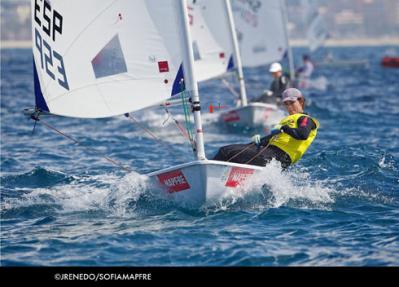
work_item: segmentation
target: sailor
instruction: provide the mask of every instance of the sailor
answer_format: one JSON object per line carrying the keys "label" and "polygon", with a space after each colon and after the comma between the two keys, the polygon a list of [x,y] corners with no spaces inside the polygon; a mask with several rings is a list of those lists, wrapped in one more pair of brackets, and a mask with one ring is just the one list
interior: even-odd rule
{"label": "sailor", "polygon": [[269,71],[274,79],[270,86],[270,90],[265,90],[263,94],[259,97],[252,100],[252,102],[260,102],[277,104],[281,103],[281,99],[283,91],[292,86],[289,78],[283,74],[283,70],[281,64],[277,62],[271,64]]}
{"label": "sailor", "polygon": [[274,127],[269,135],[262,138],[258,135],[252,136],[252,143],[244,144],[231,145],[220,148],[213,160],[229,161],[232,162],[264,166],[273,159],[279,161],[284,169],[293,164],[299,161],[311,144],[316,136],[319,125],[318,121],[304,112],[305,99],[300,91],[294,88],[289,88],[282,93],[283,102],[289,114],[286,118],[282,119],[278,125]]}
{"label": "sailor", "polygon": [[297,77],[300,79],[308,79],[311,77],[314,70],[314,65],[311,60],[309,55],[304,54],[302,60],[303,58],[303,65],[296,70]]}

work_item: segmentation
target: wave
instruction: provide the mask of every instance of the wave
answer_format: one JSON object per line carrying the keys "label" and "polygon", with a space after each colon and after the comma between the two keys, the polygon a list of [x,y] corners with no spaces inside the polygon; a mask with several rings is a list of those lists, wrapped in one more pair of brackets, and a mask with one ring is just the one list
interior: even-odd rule
{"label": "wave", "polygon": [[266,166],[264,170],[254,176],[249,185],[236,191],[229,193],[219,202],[214,206],[208,206],[204,209],[209,213],[231,210],[256,210],[261,211],[272,208],[278,208],[284,206],[303,209],[329,209],[335,200],[331,195],[334,190],[324,185],[324,183],[316,180],[312,180],[309,173],[303,170],[293,169],[286,171],[282,171],[280,163],[274,160]]}
{"label": "wave", "polygon": [[[102,175],[75,177],[66,184],[56,184],[50,187],[34,188],[15,189],[11,195],[10,190],[3,195],[1,204],[3,217],[20,213],[24,214],[27,208],[37,211],[37,214],[54,212],[59,213],[87,212],[94,211],[100,211],[104,213],[108,216],[124,216],[130,212],[129,203],[137,201],[147,188],[147,178],[137,173],[133,172],[121,178],[117,175]],[[45,169],[37,169],[34,171],[19,177],[23,181],[27,178],[31,177],[32,173],[39,175],[43,173],[52,174],[53,178],[57,183],[58,174],[53,172],[45,171]]]}
{"label": "wave", "polygon": [[[357,201],[378,202],[389,204],[394,201],[390,196],[362,188],[361,186],[346,186],[342,178],[314,179],[311,173],[304,167],[293,167],[283,172],[278,161],[272,161],[263,171],[257,174],[247,186],[227,193],[219,202],[204,206],[198,210],[186,210],[164,198],[159,196],[159,188],[147,176],[132,172],[124,176],[113,174],[70,176],[56,171],[36,168],[30,172],[20,175],[6,176],[2,178],[5,185],[1,202],[1,213],[4,218],[19,216],[26,217],[35,216],[53,216],[57,214],[76,213],[98,213],[102,216],[111,217],[134,217],[152,214],[163,214],[175,209],[194,215],[206,215],[221,212],[242,210],[261,211],[272,208],[288,207],[298,209],[315,209],[328,211],[333,210],[342,202],[349,199]],[[383,157],[379,163],[382,167],[390,167],[390,162]],[[15,188],[7,188],[8,184]],[[26,182],[31,182],[30,187]]]}

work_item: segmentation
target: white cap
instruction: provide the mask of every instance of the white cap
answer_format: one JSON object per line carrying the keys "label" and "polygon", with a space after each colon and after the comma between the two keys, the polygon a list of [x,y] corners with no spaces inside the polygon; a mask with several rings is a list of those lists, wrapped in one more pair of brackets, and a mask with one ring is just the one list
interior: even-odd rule
{"label": "white cap", "polygon": [[276,62],[274,63],[272,63],[270,67],[269,72],[274,73],[272,72],[277,72],[282,71],[282,67],[280,63]]}

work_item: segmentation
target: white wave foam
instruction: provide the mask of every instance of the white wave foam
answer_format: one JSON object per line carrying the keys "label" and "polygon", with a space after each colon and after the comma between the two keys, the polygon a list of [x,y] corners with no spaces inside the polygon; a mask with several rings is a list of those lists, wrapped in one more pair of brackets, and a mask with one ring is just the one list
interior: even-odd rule
{"label": "white wave foam", "polygon": [[280,164],[276,161],[272,161],[266,168],[257,178],[258,184],[264,181],[264,186],[272,192],[273,196],[273,207],[279,207],[287,204],[293,200],[298,200],[305,204],[300,207],[303,208],[326,208],[328,204],[334,203],[334,199],[330,196],[333,190],[324,186],[322,182],[310,180],[310,174],[303,170],[296,169],[285,172],[281,171]]}
{"label": "white wave foam", "polygon": [[247,206],[251,209],[256,209],[277,208],[283,206],[289,206],[302,209],[319,209],[328,210],[335,201],[332,195],[334,190],[328,187],[324,186],[324,182],[312,180],[306,171],[297,169],[286,171],[282,171],[280,163],[274,160],[264,168],[265,169],[252,178],[250,184],[227,195],[217,206],[217,211],[221,211],[229,209],[237,204]]}
{"label": "white wave foam", "polygon": [[394,162],[389,160],[389,158],[387,162],[386,161],[386,157],[384,154],[381,159],[378,163],[378,164],[380,168],[393,169],[394,167]]}
{"label": "white wave foam", "polygon": [[[335,179],[317,180],[312,179],[310,174],[303,168],[294,168],[283,172],[278,161],[272,161],[264,170],[252,177],[250,184],[227,194],[222,200],[209,206],[205,206],[203,210],[211,212],[223,211],[231,209],[242,209],[261,210],[285,206],[302,209],[312,209],[331,210],[331,206],[338,200],[345,200],[352,198],[376,202],[391,203],[392,199],[377,193],[365,191],[358,187],[346,188],[340,185]],[[137,203],[141,196],[148,196],[152,199],[153,191],[158,190],[147,176],[133,172],[122,177],[115,175],[102,175],[83,177],[77,177],[67,185],[57,185],[51,188],[24,189],[24,194],[18,197],[2,199],[1,208],[3,212],[9,210],[37,205],[51,205],[62,207],[56,212],[63,213],[97,211],[104,211],[109,216],[123,217],[135,215],[138,207]]]}
{"label": "white wave foam", "polygon": [[121,178],[115,175],[102,175],[85,178],[80,178],[66,185],[57,186],[50,188],[39,188],[25,194],[18,198],[12,198],[5,200],[2,205],[2,209],[6,211],[12,209],[37,205],[58,205],[62,207],[58,212],[63,213],[93,211],[105,211],[111,215],[124,217],[123,216],[131,214],[129,207],[129,203],[138,200],[141,194],[145,193],[149,186],[148,177],[132,172]]}

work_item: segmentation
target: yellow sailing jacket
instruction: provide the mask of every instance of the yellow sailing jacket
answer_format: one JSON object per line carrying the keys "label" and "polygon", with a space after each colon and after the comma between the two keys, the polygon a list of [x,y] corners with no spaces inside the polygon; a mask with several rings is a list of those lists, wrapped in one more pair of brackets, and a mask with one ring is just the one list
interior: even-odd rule
{"label": "yellow sailing jacket", "polygon": [[283,132],[273,137],[269,142],[270,145],[273,145],[279,148],[288,154],[290,157],[292,164],[296,163],[303,155],[306,151],[313,141],[317,134],[317,131],[320,125],[317,120],[305,114],[298,113],[298,114],[289,115],[279,122],[280,126],[286,125],[292,128],[298,128],[298,124],[297,122],[300,117],[305,116],[314,121],[316,125],[316,129],[314,129],[310,132],[309,137],[305,140],[299,140]]}

